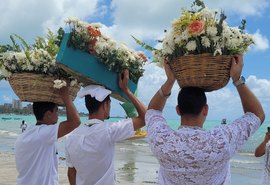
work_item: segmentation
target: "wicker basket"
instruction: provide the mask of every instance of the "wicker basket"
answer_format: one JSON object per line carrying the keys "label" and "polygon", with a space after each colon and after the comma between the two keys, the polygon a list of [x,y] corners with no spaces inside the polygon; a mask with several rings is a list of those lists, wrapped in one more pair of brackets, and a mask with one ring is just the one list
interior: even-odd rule
{"label": "wicker basket", "polygon": [[[61,98],[53,86],[55,78],[53,77],[41,74],[25,73],[13,73],[8,80],[11,86],[15,93],[20,99],[21,101],[34,102],[40,102],[42,101],[53,102],[61,106],[65,105],[64,104]],[[74,100],[80,88],[79,84],[78,86],[69,87],[71,99]]]}
{"label": "wicker basket", "polygon": [[199,87],[209,92],[210,91],[217,90],[223,87],[228,83],[230,76],[231,56],[227,55],[222,55],[214,56],[211,54],[202,54],[200,55],[190,55],[178,57],[173,60],[169,63],[174,73],[178,83],[181,88],[186,87]]}

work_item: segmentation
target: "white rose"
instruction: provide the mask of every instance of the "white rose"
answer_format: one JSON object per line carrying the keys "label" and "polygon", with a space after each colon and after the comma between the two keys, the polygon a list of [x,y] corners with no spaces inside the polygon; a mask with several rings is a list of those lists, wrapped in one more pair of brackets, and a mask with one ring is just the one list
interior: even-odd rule
{"label": "white rose", "polygon": [[67,85],[65,81],[63,80],[56,79],[58,80],[54,80],[54,84],[53,87],[57,89],[61,89],[63,87]]}
{"label": "white rose", "polygon": [[187,50],[190,51],[194,51],[197,47],[196,43],[193,39],[192,41],[189,41],[186,46]]}

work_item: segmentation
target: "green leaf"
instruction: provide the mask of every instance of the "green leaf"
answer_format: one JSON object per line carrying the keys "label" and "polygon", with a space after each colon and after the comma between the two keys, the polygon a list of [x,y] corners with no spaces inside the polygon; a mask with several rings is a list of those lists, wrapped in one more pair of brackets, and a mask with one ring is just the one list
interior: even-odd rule
{"label": "green leaf", "polygon": [[26,49],[26,50],[30,50],[31,48],[22,37],[16,34],[14,34],[15,37],[20,40],[23,45]]}
{"label": "green leaf", "polygon": [[148,45],[134,37],[134,36],[131,35],[136,42],[138,44],[147,50],[153,51],[156,50],[158,50],[153,47],[149,45]]}

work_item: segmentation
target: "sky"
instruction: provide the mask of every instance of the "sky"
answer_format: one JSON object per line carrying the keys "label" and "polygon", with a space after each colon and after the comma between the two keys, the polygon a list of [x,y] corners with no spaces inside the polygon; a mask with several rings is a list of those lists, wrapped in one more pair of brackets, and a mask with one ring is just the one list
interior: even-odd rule
{"label": "sky", "polygon": [[[33,43],[36,36],[45,36],[48,27],[55,32],[60,26],[65,27],[64,20],[70,17],[75,17],[88,22],[98,22],[104,24],[102,32],[120,42],[125,42],[130,48],[145,51],[136,44],[131,35],[151,45],[156,46],[155,41],[164,37],[164,30],[170,30],[172,21],[180,16],[181,8],[189,9],[192,2],[191,0],[138,0],[134,1],[122,0],[49,0],[43,1],[23,0],[10,0],[8,1],[0,1],[0,44],[5,44],[10,43],[9,39],[9,35],[15,33],[21,36],[29,43]],[[206,7],[224,11],[227,16],[227,21],[229,25],[234,27],[239,26],[242,19],[246,19],[247,23],[246,32],[253,35],[255,39],[256,45],[251,46],[249,51],[244,56],[244,68],[242,73],[245,77],[247,86],[251,89],[261,102],[266,114],[266,120],[270,120],[270,51],[269,45],[270,33],[270,2],[267,0],[214,0],[205,0]],[[237,92],[231,81],[226,86],[219,90],[207,93],[209,111],[208,120],[220,120],[224,118],[231,120],[235,119],[243,114],[241,103]],[[138,98],[147,106],[152,97],[165,81],[166,77],[163,69],[150,62],[145,65],[145,71],[138,84]],[[169,119],[179,119],[176,113],[175,109],[179,87],[176,82],[172,90],[172,94],[168,100],[164,112],[165,117]],[[11,103],[12,99],[18,99],[9,85],[7,81],[2,80],[0,83],[0,104],[7,103]],[[111,116],[125,116],[124,112],[121,108],[118,101],[114,100],[112,104]],[[75,104],[79,111],[86,112],[83,99],[76,98]],[[149,53],[146,54],[151,57]]]}

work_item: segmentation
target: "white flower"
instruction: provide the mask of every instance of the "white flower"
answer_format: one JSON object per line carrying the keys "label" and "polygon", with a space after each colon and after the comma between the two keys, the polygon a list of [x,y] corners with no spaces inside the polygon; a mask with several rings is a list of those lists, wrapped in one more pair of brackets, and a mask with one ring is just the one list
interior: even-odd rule
{"label": "white flower", "polygon": [[206,7],[199,12],[200,17],[206,21],[209,20],[213,19],[215,16],[215,12],[218,12],[216,10],[212,10]]}
{"label": "white flower", "polygon": [[61,89],[62,87],[67,86],[66,82],[63,80],[56,79],[58,80],[54,80],[54,84],[53,87],[57,89]]}
{"label": "white flower", "polygon": [[71,81],[70,84],[71,87],[76,86],[74,85],[78,84],[77,80],[75,79]]}
{"label": "white flower", "polygon": [[216,49],[214,52],[214,56],[218,55],[216,54],[222,55],[222,53],[221,49]]}
{"label": "white flower", "polygon": [[67,18],[64,22],[67,24],[77,24],[79,21],[79,19],[75,17],[71,17]]}
{"label": "white flower", "polygon": [[209,38],[208,38],[204,36],[202,37],[202,41],[201,41],[203,46],[207,48],[210,47],[210,42]]}
{"label": "white flower", "polygon": [[217,28],[215,27],[207,27],[206,31],[208,35],[212,36],[213,37],[217,35]]}
{"label": "white flower", "polygon": [[11,73],[5,69],[3,68],[0,69],[0,74],[5,77],[7,78],[11,76],[12,73]]}
{"label": "white flower", "polygon": [[186,46],[187,50],[190,51],[194,51],[197,47],[196,43],[193,39],[192,41],[189,41]]}

